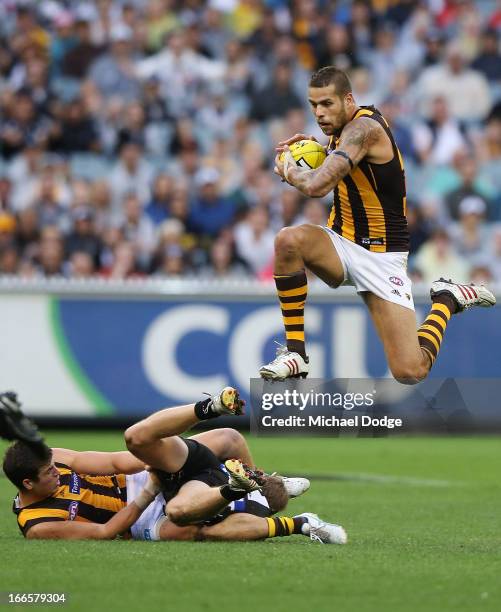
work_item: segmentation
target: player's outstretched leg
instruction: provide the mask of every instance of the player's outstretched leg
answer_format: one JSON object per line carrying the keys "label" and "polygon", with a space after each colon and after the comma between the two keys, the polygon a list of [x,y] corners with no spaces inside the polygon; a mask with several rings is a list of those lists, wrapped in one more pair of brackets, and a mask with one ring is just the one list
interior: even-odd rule
{"label": "player's outstretched leg", "polygon": [[308,289],[307,285],[306,268],[310,269],[330,286],[337,287],[344,279],[344,270],[338,255],[330,239],[321,227],[306,224],[301,226],[281,229],[275,240],[275,282],[283,319],[287,346],[279,348],[275,359],[260,369],[261,378],[271,380],[282,380],[293,377],[307,377],[309,370],[309,364],[305,346],[304,311]]}
{"label": "player's outstretched leg", "polygon": [[452,315],[474,306],[488,307],[495,303],[495,299],[491,292],[484,287],[477,287],[473,285],[461,285],[442,280],[434,282],[431,289],[432,307],[423,324],[417,329],[415,313],[411,310],[390,302],[368,292],[362,295],[367,305],[378,334],[382,340],[389,366],[394,378],[404,384],[414,384],[426,378],[438,355],[447,325]]}
{"label": "player's outstretched leg", "polygon": [[345,530],[339,525],[332,524],[322,520],[317,515],[310,513],[306,513],[292,517],[280,516],[262,518],[248,514],[241,513],[231,515],[216,525],[201,527],[199,534],[200,539],[215,540],[259,540],[276,537],[282,537],[294,535],[302,535],[308,537],[313,541],[328,544],[344,544],[348,541]]}
{"label": "player's outstretched leg", "polygon": [[430,294],[432,301],[432,309],[418,330],[418,337],[421,348],[428,356],[430,360],[430,368],[436,360],[446,328],[451,316],[459,313],[474,306],[487,307],[495,305],[496,301],[495,296],[485,287],[472,284],[464,285],[441,278],[432,284]]}

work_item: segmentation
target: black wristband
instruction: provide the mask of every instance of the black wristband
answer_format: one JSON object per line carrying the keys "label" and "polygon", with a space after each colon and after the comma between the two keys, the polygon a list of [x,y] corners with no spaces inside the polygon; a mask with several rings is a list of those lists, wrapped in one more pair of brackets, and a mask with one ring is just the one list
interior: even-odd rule
{"label": "black wristband", "polygon": [[241,499],[247,495],[247,492],[244,490],[235,490],[230,488],[229,484],[225,484],[227,485],[222,485],[219,489],[221,494],[224,499],[230,502],[235,501]]}
{"label": "black wristband", "polygon": [[212,407],[212,401],[210,397],[205,400],[200,401],[195,404],[194,410],[195,414],[199,420],[206,420],[218,417],[218,413],[215,412]]}
{"label": "black wristband", "polygon": [[350,169],[353,170],[354,166],[354,165],[351,159],[348,154],[344,151],[340,150],[334,150],[332,154],[337,155],[342,157],[348,161],[350,165]]}

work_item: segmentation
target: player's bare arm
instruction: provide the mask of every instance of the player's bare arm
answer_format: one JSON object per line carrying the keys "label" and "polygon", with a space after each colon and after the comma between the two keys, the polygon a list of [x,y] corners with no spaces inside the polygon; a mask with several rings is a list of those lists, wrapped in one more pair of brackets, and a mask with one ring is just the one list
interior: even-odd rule
{"label": "player's bare arm", "polygon": [[85,451],[81,452],[62,448],[54,448],[53,453],[54,461],[65,464],[77,473],[91,474],[95,475],[130,474],[137,473],[145,469],[145,464],[138,459],[128,451],[110,452]]}
{"label": "player's bare arm", "polygon": [[335,153],[331,154],[320,167],[314,170],[306,170],[298,167],[287,148],[283,164],[277,158],[275,172],[296,188],[309,197],[322,197],[326,195],[366,156],[373,158],[379,158],[387,153],[386,149],[391,145],[383,129],[377,122],[364,117],[360,117],[348,123],[342,131],[339,143]]}
{"label": "player's bare arm", "polygon": [[134,524],[160,491],[159,483],[154,475],[150,474],[149,481],[136,498],[129,504],[114,515],[110,520],[103,524],[68,521],[45,522],[39,523],[28,529],[26,535],[27,539],[54,539],[77,540],[95,539],[100,540],[112,539],[125,532]]}
{"label": "player's bare arm", "polygon": [[[81,452],[63,448],[53,448],[54,462],[65,464],[77,473],[100,475],[111,475],[119,473],[128,475],[137,473],[145,469],[145,464],[128,451],[110,452],[85,451]],[[229,458],[238,457],[246,464],[252,466],[254,462],[246,441],[238,431],[230,428],[207,431],[190,437],[205,445],[223,461]]]}

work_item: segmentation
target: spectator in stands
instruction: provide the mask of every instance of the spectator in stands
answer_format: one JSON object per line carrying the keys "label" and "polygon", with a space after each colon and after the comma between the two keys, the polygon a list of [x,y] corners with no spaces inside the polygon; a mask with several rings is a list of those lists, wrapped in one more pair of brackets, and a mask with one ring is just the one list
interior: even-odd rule
{"label": "spectator in stands", "polygon": [[63,266],[64,262],[64,249],[61,241],[51,240],[42,240],[40,247],[38,260],[39,266],[39,271],[44,277],[61,276],[64,274]]}
{"label": "spectator in stands", "polygon": [[111,50],[97,58],[90,68],[88,76],[95,85],[104,99],[119,98],[123,103],[135,100],[140,96],[140,86],[135,74],[132,41],[132,32],[129,27],[117,22],[112,28],[110,36],[111,42]]}
{"label": "spectator in stands", "polygon": [[413,265],[419,269],[424,283],[429,284],[436,278],[437,270],[441,270],[443,275],[447,278],[451,277],[458,280],[456,282],[469,282],[468,275],[468,266],[466,260],[458,255],[453,246],[448,233],[445,229],[439,228],[434,231],[430,240],[422,245],[413,261]]}
{"label": "spectator in stands", "polygon": [[431,114],[432,101],[438,97],[444,97],[453,116],[460,121],[471,122],[484,119],[490,110],[491,104],[491,95],[487,80],[481,72],[468,68],[464,53],[456,42],[451,42],[447,48],[445,61],[433,66],[424,69],[416,86],[420,101],[420,110],[428,118]]}
{"label": "spectator in stands", "polygon": [[257,121],[266,121],[274,117],[283,117],[290,109],[301,108],[303,104],[300,98],[296,94],[292,86],[292,68],[289,62],[285,61],[278,64],[274,73],[272,82],[262,90],[255,93],[252,100],[251,114],[251,118]]}
{"label": "spectator in stands", "polygon": [[63,232],[67,232],[70,227],[70,221],[63,191],[60,186],[52,169],[48,168],[44,172],[40,178],[38,189],[33,202],[29,204],[35,207],[38,212],[38,217],[41,229],[47,226],[57,226]]}
{"label": "spectator in stands", "polygon": [[129,193],[125,195],[122,206],[123,212],[123,219],[121,223],[122,232],[126,240],[134,245],[138,265],[141,270],[148,270],[151,258],[156,242],[156,238],[154,224],[148,215],[143,211],[143,207],[138,197],[135,193]]}
{"label": "spectator in stands", "polygon": [[182,222],[177,219],[168,219],[160,225],[158,233],[158,243],[152,261],[151,268],[155,273],[164,274],[165,272],[166,259],[184,259],[187,254],[185,245],[192,246],[186,241],[187,237],[185,233],[185,227]]}
{"label": "spectator in stands", "polygon": [[455,249],[461,256],[474,257],[478,257],[486,253],[489,243],[489,232],[485,224],[485,220],[487,211],[485,201],[481,198],[470,194],[460,201],[458,209],[459,215],[459,223],[451,229],[451,234]]}
{"label": "spectator in stands", "polygon": [[92,40],[89,17],[84,14],[77,17],[75,24],[75,31],[76,43],[73,47],[66,51],[62,59],[61,70],[63,76],[80,80],[86,76],[91,65],[103,51],[102,46],[94,44]]}
{"label": "spectator in stands", "polygon": [[120,150],[119,159],[111,173],[109,179],[113,200],[113,215],[116,216],[120,214],[120,204],[126,193],[135,192],[143,203],[147,202],[150,197],[150,187],[153,176],[153,170],[143,156],[143,151],[142,142],[132,141],[123,144]]}
{"label": "spectator in stands", "polygon": [[13,96],[11,101],[7,107],[7,117],[2,122],[0,126],[0,148],[3,157],[8,160],[18,153],[21,153],[26,146],[33,143],[45,149],[49,136],[49,131],[50,125],[48,121],[37,116],[35,106],[28,91],[21,90]]}
{"label": "spectator in stands", "polygon": [[143,95],[142,106],[144,110],[146,123],[158,123],[170,121],[171,118],[168,109],[167,103],[160,91],[160,81],[158,77],[153,76],[143,81]]}
{"label": "spectator in stands", "polygon": [[444,34],[439,29],[431,27],[428,31],[424,39],[425,49],[424,48],[423,66],[425,67],[434,66],[441,62],[443,56],[445,39]]}
{"label": "spectator in stands", "polygon": [[61,115],[61,121],[55,125],[51,132],[51,148],[66,155],[78,152],[82,152],[99,151],[100,147],[99,137],[97,127],[92,117],[86,112],[82,99],[76,98],[63,107]]}
{"label": "spectator in stands", "polygon": [[326,28],[324,47],[318,51],[317,64],[320,68],[320,66],[334,65],[341,70],[345,71],[349,71],[360,65],[357,52],[358,48],[354,46],[353,41],[350,36],[350,31],[346,25],[339,23],[333,23]]}
{"label": "spectator in stands", "polygon": [[465,136],[458,120],[450,115],[447,99],[443,96],[438,96],[432,100],[430,117],[427,121],[416,124],[413,130],[413,143],[420,162],[438,165],[450,164],[454,158],[456,154],[464,150],[467,144]]}
{"label": "spectator in stands", "polygon": [[160,259],[160,264],[156,271],[156,276],[167,277],[179,277],[185,272],[185,268],[182,249],[177,246],[170,246],[165,248]]}
{"label": "spectator in stands", "polygon": [[[14,241],[2,244],[1,236],[0,238],[0,276],[5,275],[14,275],[18,272],[19,264],[19,252]],[[0,228],[2,222],[0,216]]]}
{"label": "spectator in stands", "polygon": [[74,251],[69,258],[69,267],[68,274],[71,279],[86,279],[92,277],[95,273],[95,266],[93,257],[87,251]]}
{"label": "spectator in stands", "polygon": [[35,252],[40,238],[39,223],[38,212],[35,207],[28,207],[18,213],[17,218],[17,222],[16,241],[19,252],[23,257],[28,257],[33,258]]}
{"label": "spectator in stands", "polygon": [[262,206],[257,206],[248,212],[246,218],[235,227],[235,239],[236,251],[238,255],[247,265],[252,272],[257,275],[268,266],[273,257],[275,233],[269,228],[269,216],[267,210]]}
{"label": "spectator in stands", "polygon": [[379,88],[386,89],[389,87],[396,69],[401,67],[399,55],[396,51],[396,34],[395,27],[388,23],[379,26],[375,32],[374,49],[368,59],[368,65],[373,81]]}
{"label": "spectator in stands", "polygon": [[223,62],[209,59],[189,48],[187,44],[185,31],[180,28],[172,31],[166,39],[165,47],[156,54],[138,62],[136,66],[136,74],[143,80],[156,77],[160,80],[162,93],[168,102],[169,108],[173,115],[177,117],[184,115],[194,109],[195,101],[194,97],[200,85],[221,80],[224,76],[225,66]]}
{"label": "spectator in stands", "polygon": [[92,207],[81,205],[74,208],[71,213],[73,224],[73,229],[66,238],[65,247],[66,256],[71,257],[76,252],[83,252],[88,254],[96,266],[99,261],[99,256],[102,246],[101,240],[97,233],[94,223],[94,213]]}
{"label": "spectator in stands", "polygon": [[52,38],[50,46],[51,72],[53,76],[59,76],[61,73],[62,65],[65,55],[77,44],[77,40],[74,34],[74,18],[72,12],[62,9],[54,16],[53,23],[55,32]]}
{"label": "spectator in stands", "polygon": [[111,266],[108,268],[103,270],[103,274],[110,279],[115,280],[124,280],[130,278],[135,278],[141,276],[136,265],[136,252],[134,247],[131,243],[123,241],[117,243],[113,252],[113,256]]}
{"label": "spectator in stands", "polygon": [[403,157],[407,159],[416,160],[417,154],[413,137],[412,131],[405,121],[405,115],[400,114],[400,108],[399,101],[394,95],[385,99],[379,106],[379,108],[390,126],[397,145]]}
{"label": "spectator in stands", "polygon": [[445,201],[448,213],[453,220],[458,220],[460,216],[459,206],[468,197],[474,197],[479,200],[482,200],[484,204],[484,214],[490,215],[488,198],[485,186],[479,178],[478,173],[478,166],[475,159],[469,154],[465,154],[457,157],[455,163],[460,179],[460,185],[452,191],[446,194]]}
{"label": "spectator in stands", "polygon": [[170,205],[173,189],[173,180],[171,176],[164,173],[158,175],[153,182],[152,197],[145,209],[145,212],[156,226],[167,219],[170,215]]}
{"label": "spectator in stands", "polygon": [[146,134],[145,130],[146,126],[146,120],[144,108],[139,102],[135,101],[127,105],[123,112],[123,122],[118,131],[116,143],[116,150],[119,151],[123,145],[130,142],[139,143],[145,148],[146,142]]}
{"label": "spectator in stands", "polygon": [[492,271],[490,267],[487,263],[481,263],[473,266],[470,271],[470,276],[471,282],[477,285],[483,284],[488,285],[495,281]]}
{"label": "spectator in stands", "polygon": [[304,222],[316,225],[326,225],[328,217],[328,208],[322,200],[316,199],[310,199],[305,202],[304,206],[303,213]]}
{"label": "spectator in stands", "polygon": [[202,168],[197,174],[195,178],[198,189],[198,195],[191,203],[188,223],[193,232],[201,236],[207,236],[213,238],[227,225],[233,221],[236,211],[234,202],[229,199],[222,196],[218,185],[220,178],[219,172],[213,168]]}
{"label": "spectator in stands", "polygon": [[501,80],[501,55],[499,51],[499,40],[498,33],[492,29],[488,29],[483,32],[481,42],[481,51],[472,64],[472,68],[480,72],[490,81],[500,84]]}
{"label": "spectator in stands", "polygon": [[200,272],[201,278],[218,279],[233,279],[238,280],[244,278],[249,274],[248,270],[242,263],[235,259],[232,243],[226,239],[222,238],[218,238],[213,243],[210,249],[210,256],[209,265],[203,268]]}
{"label": "spectator in stands", "polygon": [[417,206],[408,204],[407,211],[407,218],[410,237],[410,255],[412,256],[417,253],[422,245],[427,242],[430,237],[430,229],[421,209]]}

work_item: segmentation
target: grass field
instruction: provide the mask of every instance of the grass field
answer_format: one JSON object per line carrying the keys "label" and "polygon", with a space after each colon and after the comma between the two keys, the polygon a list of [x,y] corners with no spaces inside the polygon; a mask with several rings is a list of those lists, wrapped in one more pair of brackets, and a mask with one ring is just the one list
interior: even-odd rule
{"label": "grass field", "polygon": [[[23,541],[10,508],[14,490],[5,478],[0,478],[0,500],[3,510],[0,516],[0,591],[67,592],[70,600],[63,609],[80,610],[200,610],[229,611],[264,610],[364,612],[385,611],[497,611],[501,609],[501,438],[297,439],[250,439],[258,464],[289,474],[297,473],[314,475],[309,493],[289,505],[290,514],[310,510],[346,526],[350,540],[347,546],[320,546],[300,536],[248,543],[59,542]],[[79,449],[116,450],[123,448],[120,433],[57,433],[47,435],[49,444]]]}

